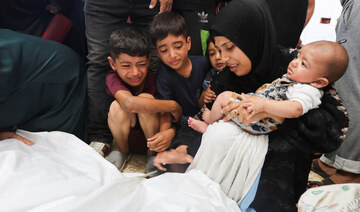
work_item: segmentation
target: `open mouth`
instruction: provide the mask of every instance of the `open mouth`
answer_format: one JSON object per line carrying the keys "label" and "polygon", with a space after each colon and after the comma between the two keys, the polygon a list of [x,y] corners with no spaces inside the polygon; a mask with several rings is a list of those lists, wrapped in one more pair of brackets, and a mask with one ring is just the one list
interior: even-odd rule
{"label": "open mouth", "polygon": [[134,78],[129,78],[129,80],[133,82],[137,82],[141,80],[141,77],[132,77]]}
{"label": "open mouth", "polygon": [[234,64],[236,65],[231,65],[227,66],[231,69],[229,70],[233,72],[237,70],[238,64]]}

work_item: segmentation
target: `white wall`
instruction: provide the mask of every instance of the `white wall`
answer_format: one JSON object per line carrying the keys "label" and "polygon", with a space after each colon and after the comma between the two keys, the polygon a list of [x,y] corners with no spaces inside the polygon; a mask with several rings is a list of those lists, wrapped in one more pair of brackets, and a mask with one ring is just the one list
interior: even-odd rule
{"label": "white wall", "polygon": [[[335,27],[337,22],[337,20],[341,13],[342,7],[339,0],[315,0],[315,7],[313,15],[308,24],[303,31],[301,35],[302,44],[306,44],[312,42],[320,40],[324,40],[335,41],[336,37],[335,31]],[[326,24],[320,23],[322,18],[331,18],[330,23]]]}

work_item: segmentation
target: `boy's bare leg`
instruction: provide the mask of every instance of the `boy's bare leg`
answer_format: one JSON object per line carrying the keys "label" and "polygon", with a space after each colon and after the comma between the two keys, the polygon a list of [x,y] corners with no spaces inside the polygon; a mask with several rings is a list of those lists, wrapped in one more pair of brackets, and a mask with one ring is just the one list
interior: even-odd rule
{"label": "boy's bare leg", "polygon": [[193,129],[201,133],[205,133],[206,129],[207,129],[208,125],[206,122],[194,119],[194,118],[189,117],[188,121],[188,125]]}
{"label": "boy's bare leg", "polygon": [[[159,113],[138,113],[139,122],[142,129],[146,138],[149,138],[156,134],[158,131],[159,133]],[[152,95],[144,93],[143,93],[138,96],[149,98],[154,99],[154,98]],[[154,155],[154,151],[153,151],[149,149],[147,153],[149,157]]]}
{"label": "boy's bare leg", "polygon": [[164,165],[169,164],[182,164],[191,163],[193,159],[193,157],[187,154],[187,146],[185,145],[181,145],[175,149],[171,149],[170,151],[166,151],[158,153],[154,160],[154,164],[159,170],[163,171],[167,171],[167,170],[164,166]]}
{"label": "boy's bare leg", "polygon": [[135,114],[124,111],[121,107],[119,103],[115,100],[116,101],[113,101],[110,107],[108,115],[108,124],[112,134],[115,140],[118,145],[119,149],[120,152],[127,155],[129,151],[128,138],[130,130],[130,127],[135,126],[136,122],[136,118]]}

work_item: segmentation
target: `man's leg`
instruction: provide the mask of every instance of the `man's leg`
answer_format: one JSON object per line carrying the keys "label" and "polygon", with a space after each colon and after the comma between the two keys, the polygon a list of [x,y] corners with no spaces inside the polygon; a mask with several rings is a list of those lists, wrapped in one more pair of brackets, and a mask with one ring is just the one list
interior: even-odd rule
{"label": "man's leg", "polygon": [[88,46],[88,68],[87,72],[88,86],[88,127],[89,141],[96,141],[106,143],[111,143],[112,137],[107,124],[107,115],[108,105],[104,103],[107,99],[105,77],[110,68],[107,59],[106,59],[109,54],[109,38],[111,33],[117,28],[121,27],[126,21],[129,11],[129,6],[126,1],[112,0],[101,1],[93,0],[86,0],[84,8],[85,21],[87,42]]}
{"label": "man's leg", "polygon": [[132,3],[132,9],[130,19],[131,17],[132,24],[141,30],[148,38],[150,46],[151,56],[149,70],[153,72],[157,71],[160,60],[157,56],[157,54],[154,46],[151,40],[149,32],[149,26],[158,12],[159,12],[159,1],[154,9],[149,9],[150,0],[133,0]]}
{"label": "man's leg", "polygon": [[[347,41],[342,44],[349,54],[349,64],[346,72],[343,77],[336,82],[335,86],[340,96],[349,115],[349,127],[345,139],[339,148],[334,152],[322,156],[319,165],[323,165],[321,162],[329,166],[337,169],[336,173],[330,176],[330,179],[335,183],[360,183],[360,148],[359,144],[360,140],[360,133],[359,129],[360,125],[359,103],[360,99],[360,86],[359,82],[360,78],[360,72],[358,71],[360,63],[359,57],[360,53],[359,25],[360,21],[360,1],[344,1],[343,10],[337,25],[337,41]],[[322,166],[321,168],[327,173],[326,167]]]}

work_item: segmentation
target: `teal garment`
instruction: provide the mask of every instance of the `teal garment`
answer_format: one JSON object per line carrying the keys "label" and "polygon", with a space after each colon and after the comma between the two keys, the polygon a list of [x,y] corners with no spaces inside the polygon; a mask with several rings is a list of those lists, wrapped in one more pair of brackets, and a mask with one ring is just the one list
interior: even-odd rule
{"label": "teal garment", "polygon": [[86,136],[85,120],[84,115],[86,92],[86,77],[83,65],[79,56],[71,49],[59,43],[28,35],[4,29],[0,29],[0,129],[16,126],[17,128],[34,132],[41,131],[64,131],[74,134],[84,140]]}

